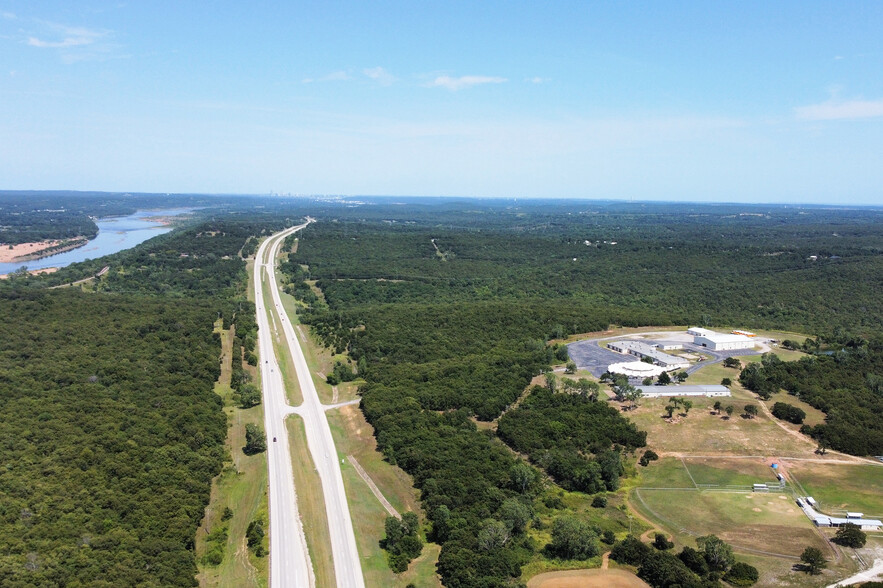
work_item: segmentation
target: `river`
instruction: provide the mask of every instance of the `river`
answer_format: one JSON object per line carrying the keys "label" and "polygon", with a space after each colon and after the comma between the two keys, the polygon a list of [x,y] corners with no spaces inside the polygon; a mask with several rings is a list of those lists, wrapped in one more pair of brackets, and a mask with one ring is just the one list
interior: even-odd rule
{"label": "river", "polygon": [[38,259],[22,262],[0,263],[0,274],[10,273],[24,266],[31,270],[50,268],[60,268],[76,263],[109,255],[135,246],[153,237],[169,232],[172,228],[155,220],[150,219],[183,215],[196,209],[190,208],[140,211],[127,216],[102,218],[95,221],[99,229],[97,236],[82,246],[75,249]]}

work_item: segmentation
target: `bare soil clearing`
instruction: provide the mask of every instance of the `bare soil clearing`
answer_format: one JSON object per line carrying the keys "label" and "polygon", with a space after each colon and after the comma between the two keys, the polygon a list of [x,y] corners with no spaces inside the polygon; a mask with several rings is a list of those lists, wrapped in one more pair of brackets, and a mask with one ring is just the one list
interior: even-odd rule
{"label": "bare soil clearing", "polygon": [[532,578],[527,583],[528,588],[649,588],[649,585],[629,571],[618,569],[593,569],[589,570],[574,570],[542,573]]}

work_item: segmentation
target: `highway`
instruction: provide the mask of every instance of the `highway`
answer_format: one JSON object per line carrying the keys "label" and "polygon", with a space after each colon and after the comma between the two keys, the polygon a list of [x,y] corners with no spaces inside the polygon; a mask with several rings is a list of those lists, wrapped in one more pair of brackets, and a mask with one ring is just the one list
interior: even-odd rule
{"label": "highway", "polygon": [[262,276],[268,265],[272,266],[275,254],[284,237],[306,225],[302,225],[287,230],[263,242],[257,251],[254,267],[254,291],[257,317],[265,427],[268,440],[267,446],[270,530],[270,586],[274,588],[315,586],[315,579],[298,510],[287,430],[285,420],[289,412],[283,379],[274,353],[270,316],[264,306]]}
{"label": "highway", "polygon": [[[336,583],[340,588],[364,588],[364,581],[337,453],[325,412],[330,407],[321,404],[304,355],[294,328],[285,316],[275,276],[274,260],[285,237],[303,228],[305,224],[280,232],[264,241],[257,254],[255,268],[255,290],[262,357],[262,375],[269,370],[269,380],[265,380],[265,417],[268,439],[278,439],[268,442],[270,471],[276,470],[276,476],[270,476],[271,547],[271,587],[313,586],[315,582],[307,554],[303,562],[299,554],[306,554],[306,547],[298,543],[303,541],[303,533],[299,518],[294,522],[284,514],[274,520],[274,508],[293,511],[296,519],[296,499],[291,472],[290,453],[284,419],[289,414],[296,414],[303,419],[309,449],[322,486],[330,536]],[[293,408],[287,404],[281,377],[274,354],[266,351],[273,348],[268,311],[278,311],[283,335],[293,359],[304,403]],[[274,309],[263,309],[262,272],[266,272]],[[299,565],[307,567],[305,574],[298,570]],[[276,535],[281,539],[274,543]]]}

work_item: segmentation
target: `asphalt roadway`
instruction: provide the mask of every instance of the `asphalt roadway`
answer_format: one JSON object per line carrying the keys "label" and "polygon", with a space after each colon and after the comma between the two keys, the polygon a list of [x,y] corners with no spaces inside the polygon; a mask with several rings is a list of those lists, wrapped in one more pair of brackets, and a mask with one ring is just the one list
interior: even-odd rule
{"label": "asphalt roadway", "polygon": [[[284,235],[276,239],[267,239],[259,246],[254,267],[254,288],[257,316],[259,346],[262,360],[260,364],[265,422],[265,430],[269,440],[267,445],[270,529],[270,586],[275,587],[300,586],[315,586],[315,579],[298,510],[287,429],[284,422],[288,412],[284,383],[274,353],[270,317],[264,306],[262,276],[267,268],[266,255],[269,248],[275,252]],[[286,231],[285,236],[303,227],[295,227]],[[271,264],[276,255],[270,255]]]}
{"label": "asphalt roadway", "polygon": [[321,404],[294,328],[285,317],[275,275],[275,259],[284,237],[306,226],[306,224],[277,233],[265,241],[259,250],[255,267],[255,290],[262,350],[273,349],[268,312],[263,307],[261,272],[267,272],[271,296],[279,322],[294,363],[304,403],[297,408],[287,404],[282,381],[274,353],[262,353],[262,376],[269,369],[270,380],[265,380],[265,417],[268,439],[276,438],[277,442],[269,441],[271,537],[270,542],[271,571],[270,582],[272,587],[315,586],[315,581],[305,545],[300,519],[294,521],[282,514],[274,527],[274,510],[292,511],[296,517],[297,510],[285,417],[290,414],[298,414],[303,420],[309,449],[323,489],[337,586],[344,588],[364,588],[364,580],[339,462],[325,411],[339,405],[325,406]]}

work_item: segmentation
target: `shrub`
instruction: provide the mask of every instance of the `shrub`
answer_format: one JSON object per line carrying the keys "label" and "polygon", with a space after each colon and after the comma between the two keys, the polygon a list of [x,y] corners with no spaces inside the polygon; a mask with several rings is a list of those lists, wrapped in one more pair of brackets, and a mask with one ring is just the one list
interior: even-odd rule
{"label": "shrub", "polygon": [[628,565],[639,566],[651,552],[651,548],[632,535],[629,535],[620,542],[614,545],[611,551],[610,558],[619,563]]}
{"label": "shrub", "polygon": [[639,462],[641,466],[646,466],[650,464],[648,462],[658,460],[659,456],[654,451],[647,449],[641,457]]}
{"label": "shrub", "polygon": [[603,508],[607,506],[608,501],[606,496],[602,495],[596,495],[592,501],[591,506],[595,508]]}
{"label": "shrub", "polygon": [[247,543],[248,547],[255,547],[261,544],[265,534],[262,521],[258,520],[253,520],[248,525],[246,533]]}
{"label": "shrub", "polygon": [[796,424],[802,424],[807,414],[801,409],[790,404],[781,402],[776,402],[772,409],[772,414],[777,418]]}
{"label": "shrub", "polygon": [[759,578],[759,572],[754,566],[741,562],[735,562],[724,577],[725,581],[735,586],[750,586],[757,582]]}
{"label": "shrub", "polygon": [[656,532],[654,541],[653,546],[658,550],[666,550],[670,549],[674,547],[674,543],[668,540],[665,534]]}

